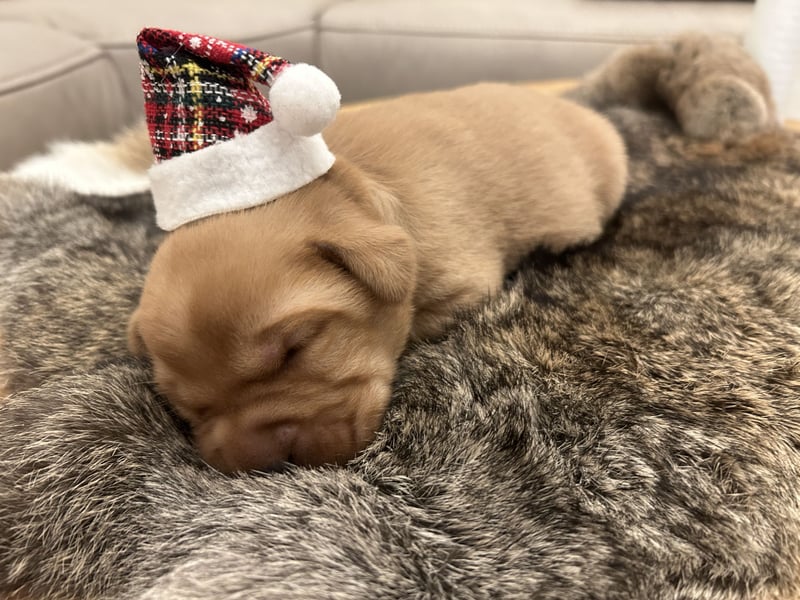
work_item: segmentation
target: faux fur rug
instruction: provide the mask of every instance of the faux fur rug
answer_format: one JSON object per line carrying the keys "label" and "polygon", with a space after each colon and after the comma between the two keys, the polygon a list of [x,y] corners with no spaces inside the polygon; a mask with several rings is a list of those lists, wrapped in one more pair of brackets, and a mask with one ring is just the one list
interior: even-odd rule
{"label": "faux fur rug", "polygon": [[700,143],[685,136],[670,111],[622,106],[592,78],[577,95],[604,108],[628,142],[632,174],[626,202],[601,242],[557,257],[535,253],[508,281],[506,291],[461,318],[442,341],[414,346],[404,355],[390,411],[376,441],[348,467],[228,477],[201,463],[184,429],[153,393],[148,366],[130,359],[125,349],[125,328],[149,260],[159,240],[148,195],[117,198],[87,197],[5,178],[0,185],[0,324],[6,373],[15,394],[0,407],[0,596],[34,598],[179,599],[340,598],[740,599],[797,597],[800,554],[800,140],[782,131],[753,136],[740,143]]}

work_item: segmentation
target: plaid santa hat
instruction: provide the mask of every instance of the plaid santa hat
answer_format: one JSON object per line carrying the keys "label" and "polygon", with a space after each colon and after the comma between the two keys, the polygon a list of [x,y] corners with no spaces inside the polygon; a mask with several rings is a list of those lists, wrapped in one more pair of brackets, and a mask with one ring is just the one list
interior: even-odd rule
{"label": "plaid santa hat", "polygon": [[[149,172],[159,227],[169,231],[192,221],[216,214],[248,208],[266,203],[305,185],[328,171],[335,161],[321,136],[322,129],[332,121],[339,107],[340,95],[334,82],[314,66],[295,64],[257,50],[211,37],[146,27],[137,37],[148,127],[156,162]],[[257,83],[268,87],[269,100],[256,87]]]}

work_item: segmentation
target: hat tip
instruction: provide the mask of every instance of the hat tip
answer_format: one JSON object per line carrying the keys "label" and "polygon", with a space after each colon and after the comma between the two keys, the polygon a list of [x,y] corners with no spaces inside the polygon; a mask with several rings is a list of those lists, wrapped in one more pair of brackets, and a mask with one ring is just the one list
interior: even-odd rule
{"label": "hat tip", "polygon": [[282,70],[270,88],[269,101],[275,124],[285,131],[300,136],[310,136],[320,133],[335,117],[340,105],[341,96],[335,83],[322,71],[311,65],[301,63],[291,65]]}

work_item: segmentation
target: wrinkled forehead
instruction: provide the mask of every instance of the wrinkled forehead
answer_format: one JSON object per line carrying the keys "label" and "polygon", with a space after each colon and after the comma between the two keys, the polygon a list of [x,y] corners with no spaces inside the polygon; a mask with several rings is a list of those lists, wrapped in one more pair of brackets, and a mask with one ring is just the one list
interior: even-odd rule
{"label": "wrinkled forehead", "polygon": [[140,330],[151,352],[178,354],[195,345],[218,347],[222,351],[232,351],[256,334],[284,322],[286,330],[300,326],[314,315],[343,312],[358,307],[363,300],[358,287],[350,278],[309,252],[290,247],[277,248],[273,251],[231,253],[217,246],[206,250],[196,244],[190,249],[173,245],[155,257],[143,291],[140,306],[141,319]]}

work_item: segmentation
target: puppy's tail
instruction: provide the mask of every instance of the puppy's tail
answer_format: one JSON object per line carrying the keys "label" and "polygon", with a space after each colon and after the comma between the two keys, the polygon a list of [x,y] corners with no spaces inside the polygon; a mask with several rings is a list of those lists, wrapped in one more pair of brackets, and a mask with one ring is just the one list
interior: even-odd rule
{"label": "puppy's tail", "polygon": [[619,51],[603,64],[584,78],[578,87],[567,95],[574,100],[601,111],[617,106],[626,106],[649,109],[663,108],[672,113],[686,135],[699,139],[729,141],[777,128],[776,112],[766,75],[735,38],[726,36],[689,33],[661,43],[636,46]]}

